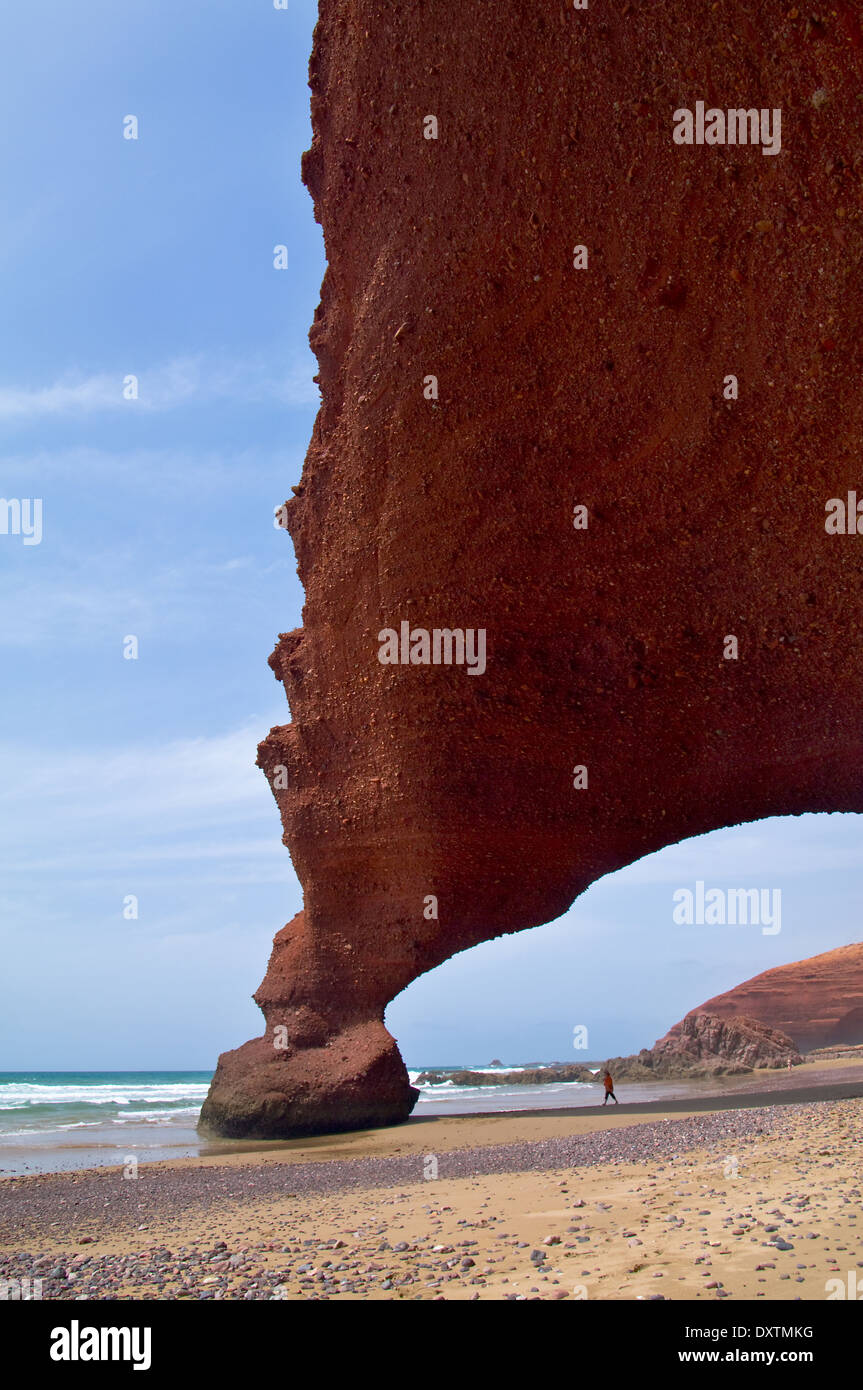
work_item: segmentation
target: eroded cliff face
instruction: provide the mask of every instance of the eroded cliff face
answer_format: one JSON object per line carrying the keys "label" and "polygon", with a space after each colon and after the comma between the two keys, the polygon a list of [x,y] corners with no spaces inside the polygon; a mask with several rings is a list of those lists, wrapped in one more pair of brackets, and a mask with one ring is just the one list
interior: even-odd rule
{"label": "eroded cliff face", "polygon": [[687,1016],[653,1045],[652,1064],[656,1074],[672,1068],[675,1063],[691,1066],[706,1062],[720,1074],[724,1072],[798,1065],[802,1060],[791,1037],[779,1029],[771,1027],[759,1020],[737,1014],[718,1015],[705,1010]]}
{"label": "eroded cliff face", "polygon": [[[222,1056],[201,1121],[224,1134],[283,1135],[404,1119],[416,1098],[383,1017],[386,1004],[418,975],[479,941],[555,919],[594,879],[668,843],[733,822],[782,813],[863,809],[860,539],[825,531],[825,504],[861,484],[861,107],[863,44],[854,6],[837,2],[816,21],[775,1],[606,6],[500,0],[494,5],[323,0],[311,66],[314,139],[303,169],[325,237],[328,267],[313,328],[323,402],[288,521],[307,598],[302,630],[282,636],[270,662],[290,701],[291,722],[271,731],[259,749],[304,891],[304,911],[280,933],[260,992],[265,1036]],[[716,107],[781,110],[781,147],[674,144],[674,110]],[[382,664],[380,632],[449,630],[485,632],[485,664]]]}
{"label": "eroded cliff face", "polygon": [[789,1035],[798,1048],[805,1050],[837,1044],[863,1044],[863,944],[858,943],[766,971],[729,991],[706,1001],[672,1029],[668,1037],[676,1034],[699,1015],[711,1015],[726,1020],[743,1013]]}

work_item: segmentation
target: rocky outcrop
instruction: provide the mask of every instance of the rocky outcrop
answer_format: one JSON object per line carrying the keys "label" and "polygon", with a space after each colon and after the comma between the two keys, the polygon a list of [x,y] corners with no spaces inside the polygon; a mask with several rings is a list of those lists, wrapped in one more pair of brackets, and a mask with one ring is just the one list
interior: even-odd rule
{"label": "rocky outcrop", "polygon": [[708,1014],[727,1019],[741,1013],[785,1032],[802,1051],[841,1043],[850,1044],[863,1043],[863,944],[857,943],[767,971],[722,994],[708,1000],[689,1014]]}
{"label": "rocky outcrop", "polygon": [[723,1019],[712,1013],[689,1014],[653,1045],[651,1066],[655,1074],[660,1075],[664,1067],[679,1064],[688,1067],[705,1063],[715,1072],[747,1071],[759,1068],[774,1068],[800,1064],[802,1060],[791,1038],[784,1033],[751,1018],[739,1016]]}
{"label": "rocky outcrop", "polygon": [[551,1064],[547,1066],[524,1068],[516,1071],[489,1073],[465,1069],[452,1071],[430,1071],[421,1073],[417,1078],[417,1085],[440,1085],[448,1082],[456,1086],[490,1086],[519,1085],[532,1086],[565,1082],[596,1082],[597,1078],[589,1068],[580,1064]]}
{"label": "rocky outcrop", "polygon": [[[282,1135],[402,1119],[416,1096],[383,1018],[387,1003],[421,973],[481,941],[555,919],[597,878],[672,842],[732,823],[775,814],[863,809],[861,616],[863,587],[858,538],[825,532],[825,504],[860,486],[863,361],[859,126],[863,47],[856,7],[840,0],[813,17],[780,1],[574,7],[571,3],[419,6],[388,0],[322,0],[311,65],[313,144],[303,164],[329,261],[311,337],[323,398],[303,473],[285,512],[307,598],[301,630],[282,635],[270,662],[289,699],[292,721],[272,730],[259,749],[304,893],[304,910],[278,937],[259,999],[267,1024],[263,1037],[221,1057],[201,1121],[216,1133]],[[673,113],[701,102],[782,111],[782,150],[674,143]],[[452,631],[474,641],[471,665]]]}
{"label": "rocky outcrop", "polygon": [[[613,1058],[606,1065],[616,1080],[645,1081],[744,1074],[759,1068],[797,1066],[802,1060],[791,1039],[779,1031],[747,1018],[737,1017],[726,1022],[718,1017],[699,1014],[688,1016],[650,1049],[643,1049],[637,1054]],[[468,1070],[423,1072],[417,1078],[417,1086],[450,1083],[457,1086],[529,1086],[574,1082],[601,1086],[603,1066],[597,1069],[586,1064],[555,1063],[546,1066],[525,1068],[516,1071],[488,1073]]]}

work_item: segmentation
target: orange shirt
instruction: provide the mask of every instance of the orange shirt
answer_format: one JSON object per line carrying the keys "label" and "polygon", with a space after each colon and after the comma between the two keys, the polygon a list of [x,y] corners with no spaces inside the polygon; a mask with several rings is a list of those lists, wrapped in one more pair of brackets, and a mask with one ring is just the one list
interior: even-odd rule
{"label": "orange shirt", "polygon": [[604,1078],[604,1083],[606,1092],[610,1092],[613,1091],[613,1080],[611,1076],[607,1074]]}

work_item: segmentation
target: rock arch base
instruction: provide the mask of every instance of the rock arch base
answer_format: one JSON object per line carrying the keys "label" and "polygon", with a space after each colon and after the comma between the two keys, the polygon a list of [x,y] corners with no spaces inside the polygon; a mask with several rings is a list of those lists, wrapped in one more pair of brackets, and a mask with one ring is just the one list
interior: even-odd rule
{"label": "rock arch base", "polygon": [[[305,910],[279,933],[258,999],[267,1023],[264,1036],[222,1056],[200,1122],[224,1135],[280,1136],[395,1122],[408,1116],[416,1096],[383,1018],[386,1004],[420,974],[479,941],[553,920],[596,878],[669,843],[734,822],[806,811],[863,811],[862,540],[824,530],[827,501],[862,490],[861,143],[863,44],[854,6],[837,2],[817,24],[776,1],[609,7],[500,0],[492,7],[323,0],[311,64],[313,143],[303,163],[329,260],[310,340],[319,360],[322,400],[303,474],[286,512],[307,597],[302,630],[282,635],[270,662],[289,699],[292,722],[272,730],[260,747],[304,892]],[[701,100],[719,108],[782,109],[782,150],[768,159],[758,147],[674,144],[672,114]],[[454,665],[381,665],[377,633],[406,621],[415,629],[485,629],[489,656],[483,676]],[[427,896],[437,897],[438,918],[423,916]],[[587,768],[587,786],[574,787],[573,767]]]}

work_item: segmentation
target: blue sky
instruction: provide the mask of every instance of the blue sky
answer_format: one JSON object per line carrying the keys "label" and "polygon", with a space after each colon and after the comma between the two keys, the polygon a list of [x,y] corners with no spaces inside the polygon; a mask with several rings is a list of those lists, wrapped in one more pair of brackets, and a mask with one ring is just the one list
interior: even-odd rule
{"label": "blue sky", "polygon": [[[0,230],[4,331],[0,340],[0,496],[43,499],[42,543],[0,534],[0,662],[3,667],[0,808],[0,1069],[212,1067],[218,1052],[260,1032],[260,1015],[250,999],[264,972],[273,934],[302,905],[273,800],[254,762],[257,740],[289,714],[266,662],[277,633],[299,625],[302,601],[290,540],[271,517],[299,477],[319,398],[307,338],[324,269],[321,233],[299,176],[300,155],[309,143],[307,68],[316,5],[300,0],[277,12],[269,0],[164,0],[16,3],[5,13],[0,58],[0,108],[8,139],[0,156],[8,214]],[[765,968],[857,939],[861,892],[858,818],[820,816],[750,825],[671,848],[597,884],[557,923],[476,949],[416,982],[386,1017],[410,1064],[571,1058],[573,1026],[588,1025],[591,1056],[611,1055],[649,1044],[691,1006]],[[716,884],[782,888],[783,931],[674,926],[670,895],[699,877]],[[123,118],[138,116],[139,140],[123,140]],[[139,400],[123,400],[123,379],[138,376]],[[273,269],[274,245],[288,246],[288,270]],[[139,659],[123,660],[123,639],[138,637]],[[123,918],[123,900],[138,897],[138,920]]]}

